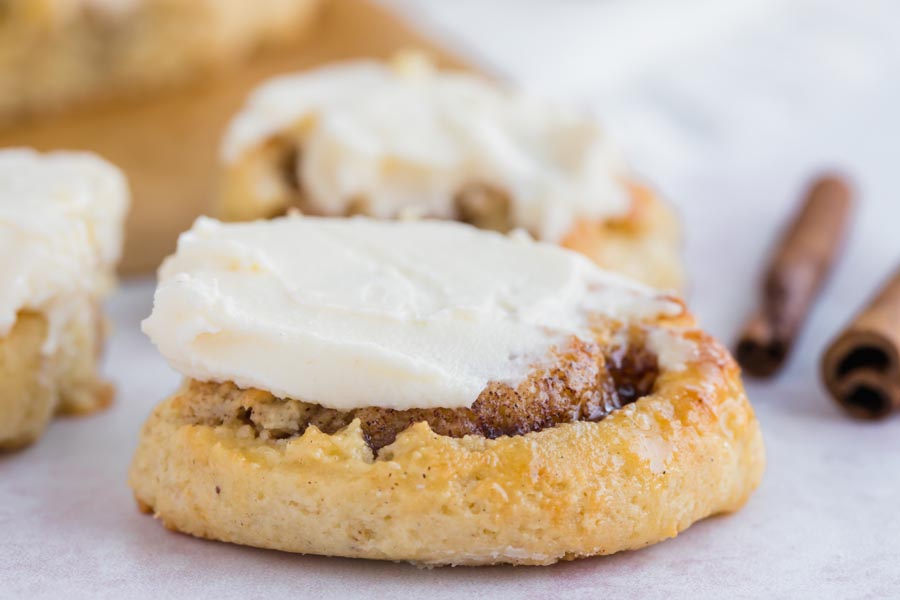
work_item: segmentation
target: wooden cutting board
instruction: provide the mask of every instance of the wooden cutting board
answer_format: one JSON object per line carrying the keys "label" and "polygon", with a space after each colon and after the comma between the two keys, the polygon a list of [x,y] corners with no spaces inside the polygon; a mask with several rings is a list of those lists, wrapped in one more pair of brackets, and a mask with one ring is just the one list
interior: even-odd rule
{"label": "wooden cutting board", "polygon": [[218,145],[225,126],[254,85],[275,74],[300,70],[335,60],[359,57],[388,57],[399,49],[420,48],[430,53],[441,65],[461,67],[462,62],[417,32],[397,16],[367,0],[326,0],[310,29],[298,34],[298,41],[291,46],[263,54],[239,68],[193,86],[141,100],[98,105],[9,127],[0,131],[0,146],[29,146],[41,149],[82,149],[94,151],[121,167],[129,177],[134,201],[128,221],[122,271],[127,274],[151,273],[173,249],[178,234],[189,227],[196,216],[207,213],[216,193],[218,178]]}

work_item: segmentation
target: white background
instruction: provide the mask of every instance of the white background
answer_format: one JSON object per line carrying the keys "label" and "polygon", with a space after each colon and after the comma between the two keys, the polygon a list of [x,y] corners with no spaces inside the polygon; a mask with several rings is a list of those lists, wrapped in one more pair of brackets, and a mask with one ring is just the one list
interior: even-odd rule
{"label": "white background", "polygon": [[56,421],[40,444],[18,454],[0,456],[0,597],[209,597],[224,598],[353,596],[505,598],[509,597],[710,598],[883,598],[900,596],[900,416],[879,424],[849,421],[824,394],[815,369],[822,347],[900,261],[900,3],[890,0],[759,0],[455,1],[390,0],[416,20],[508,80],[581,105],[600,114],[635,166],[681,210],[686,228],[691,305],[706,328],[730,343],[755,300],[756,283],[767,249],[810,176],[826,166],[842,169],[856,180],[860,201],[847,249],[785,372],[772,382],[748,384],[766,436],[770,464],[764,482],[743,512],[702,522],[675,539],[641,551],[541,568],[418,569],[405,565],[289,555],[197,540],[169,532],[136,511],[124,479],[141,423],[152,406],[173,390],[179,380],[137,330],[151,306],[152,282],[128,282],[110,303],[117,330],[110,343],[106,370],[118,387],[117,403],[110,411],[85,419]]}

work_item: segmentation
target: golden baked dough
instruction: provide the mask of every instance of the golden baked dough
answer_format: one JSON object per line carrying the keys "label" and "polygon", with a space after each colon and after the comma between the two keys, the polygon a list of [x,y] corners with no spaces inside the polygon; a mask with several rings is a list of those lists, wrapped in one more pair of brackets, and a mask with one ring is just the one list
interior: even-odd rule
{"label": "golden baked dough", "polygon": [[45,356],[41,350],[47,335],[47,323],[44,315],[28,312],[20,312],[10,334],[0,338],[0,382],[4,391],[0,396],[0,449],[13,449],[27,445],[39,437],[55,413],[86,414],[105,407],[113,400],[113,387],[97,375],[98,356],[103,336],[99,313],[86,315],[72,320],[62,332],[57,352]]}
{"label": "golden baked dough", "polygon": [[28,444],[41,433],[52,416],[55,406],[55,390],[48,363],[41,354],[41,347],[46,335],[46,321],[42,316],[31,314],[20,314],[14,326],[7,336],[0,338],[0,377],[4,390],[0,397],[0,448],[7,449],[19,447]]}
{"label": "golden baked dough", "polygon": [[675,212],[655,195],[653,191],[644,185],[632,182],[627,185],[633,203],[631,212],[621,219],[591,223],[585,222],[578,223],[561,241],[561,245],[583,254],[602,267],[621,273],[656,288],[681,290],[685,283],[680,253],[681,245],[681,229]]}
{"label": "golden baked dough", "polygon": [[[293,552],[407,561],[428,565],[537,564],[639,548],[672,537],[699,519],[740,508],[761,479],[765,455],[760,430],[740,380],[738,367],[723,347],[697,329],[691,316],[685,314],[644,325],[650,330],[666,327],[694,348],[681,369],[660,369],[650,393],[599,420],[561,423],[522,435],[451,437],[434,433],[425,421],[412,425],[376,453],[366,441],[359,418],[330,435],[311,425],[302,433],[281,439],[260,434],[259,424],[221,419],[221,424],[202,422],[197,413],[210,414],[210,390],[229,388],[188,384],[157,408],[144,426],[129,478],[140,506],[160,519],[168,528],[207,538]],[[609,373],[602,372],[592,384],[602,387]],[[259,393],[250,390],[242,402],[254,402]],[[229,403],[221,397],[221,418]]]}

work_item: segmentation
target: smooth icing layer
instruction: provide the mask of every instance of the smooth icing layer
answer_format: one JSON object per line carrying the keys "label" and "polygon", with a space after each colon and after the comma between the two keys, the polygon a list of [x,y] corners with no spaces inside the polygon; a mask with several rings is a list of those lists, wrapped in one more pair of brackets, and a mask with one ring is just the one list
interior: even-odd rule
{"label": "smooth icing layer", "polygon": [[488,381],[519,381],[535,363],[547,358],[552,348],[588,330],[589,315],[604,315],[625,321],[662,314],[680,314],[682,305],[641,286],[602,270],[581,255],[549,244],[479,230],[459,223],[435,221],[402,222],[359,219],[296,217],[229,225],[203,217],[179,239],[177,252],[161,266],[153,311],[142,327],[173,367],[185,375],[202,381],[226,381],[341,410],[372,406],[398,409],[471,406]]}
{"label": "smooth icing layer", "polygon": [[301,152],[296,171],[305,199],[317,214],[342,216],[363,201],[365,214],[383,219],[411,214],[455,219],[454,197],[469,184],[488,184],[509,194],[512,223],[541,239],[558,242],[578,219],[598,220],[627,213],[631,202],[621,184],[628,172],[594,119],[501,87],[478,76],[457,72],[439,72],[418,56],[389,65],[372,61],[351,62],[274,79],[257,90],[229,127],[222,150],[225,163],[238,162],[245,153],[277,134],[295,137]]}
{"label": "smooth icing layer", "polygon": [[104,295],[110,286],[112,271],[119,257],[122,243],[122,227],[129,201],[127,182],[121,172],[110,164],[91,154],[71,152],[38,153],[27,149],[0,150],[0,335],[8,334],[20,310],[30,310],[47,315],[50,328],[45,351],[52,352],[55,347],[56,335],[64,324],[86,305]]}

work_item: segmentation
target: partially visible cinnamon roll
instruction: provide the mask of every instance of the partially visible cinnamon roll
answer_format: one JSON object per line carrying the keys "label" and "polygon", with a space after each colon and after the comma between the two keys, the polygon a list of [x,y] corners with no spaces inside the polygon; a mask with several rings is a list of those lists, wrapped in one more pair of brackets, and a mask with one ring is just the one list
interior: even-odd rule
{"label": "partially visible cinnamon roll", "polygon": [[503,87],[467,72],[439,71],[419,55],[404,55],[387,64],[373,61],[348,62],[270,80],[255,91],[233,120],[221,146],[224,171],[219,212],[226,221],[271,218],[294,208],[305,214],[323,216],[366,215],[384,219],[416,217],[455,220],[502,232],[523,228],[537,239],[557,243],[581,252],[604,267],[629,275],[660,289],[680,288],[683,282],[680,258],[680,228],[672,210],[636,179],[593,118]]}
{"label": "partially visible cinnamon roll", "polygon": [[42,433],[54,413],[88,413],[111,403],[113,388],[97,373],[106,327],[100,304],[115,284],[115,268],[121,249],[123,223],[129,200],[127,183],[119,170],[92,154],[69,152],[40,153],[24,149],[0,150],[0,388],[0,449],[15,448],[32,442]]}

